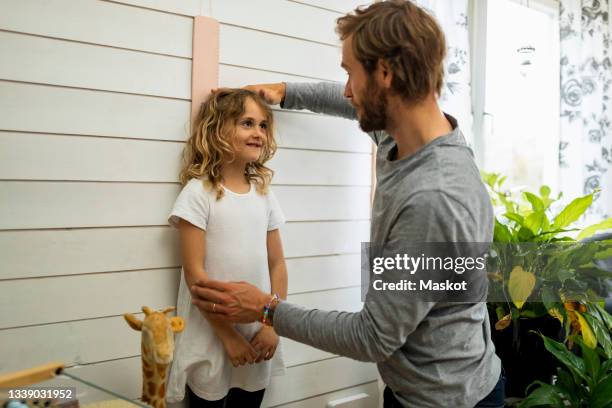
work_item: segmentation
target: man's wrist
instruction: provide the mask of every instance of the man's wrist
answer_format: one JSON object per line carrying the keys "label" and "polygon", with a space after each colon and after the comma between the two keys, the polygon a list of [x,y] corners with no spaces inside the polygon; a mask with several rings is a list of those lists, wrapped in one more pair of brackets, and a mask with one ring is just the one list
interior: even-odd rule
{"label": "man's wrist", "polygon": [[263,306],[261,314],[262,316],[260,320],[264,325],[272,326],[273,321],[273,317],[276,307],[281,300],[282,299],[276,294],[267,296],[267,303]]}

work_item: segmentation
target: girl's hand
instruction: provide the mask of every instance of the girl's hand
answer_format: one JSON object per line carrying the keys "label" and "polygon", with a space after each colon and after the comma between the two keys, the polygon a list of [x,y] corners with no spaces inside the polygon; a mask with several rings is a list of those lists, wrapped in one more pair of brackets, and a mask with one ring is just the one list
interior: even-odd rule
{"label": "girl's hand", "polygon": [[273,328],[268,326],[263,326],[260,330],[251,341],[251,345],[259,355],[255,362],[255,363],[259,363],[264,360],[269,360],[273,357],[279,342],[279,336],[275,332]]}
{"label": "girl's hand", "polygon": [[225,350],[233,366],[236,367],[247,364],[252,364],[258,357],[257,353],[251,344],[241,335],[239,334],[232,336],[225,336],[221,338]]}

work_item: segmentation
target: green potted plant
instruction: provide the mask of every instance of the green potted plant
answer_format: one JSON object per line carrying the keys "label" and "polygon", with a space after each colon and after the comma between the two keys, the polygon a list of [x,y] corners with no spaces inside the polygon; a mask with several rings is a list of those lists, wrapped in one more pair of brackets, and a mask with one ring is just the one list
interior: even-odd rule
{"label": "green potted plant", "polygon": [[552,206],[562,195],[552,198],[550,187],[542,186],[537,194],[527,191],[511,194],[503,186],[505,178],[498,174],[485,174],[482,175],[497,213],[494,229],[494,245],[488,268],[490,278],[489,305],[490,316],[495,329],[492,335],[498,354],[502,358],[508,379],[506,390],[508,396],[523,397],[527,386],[535,380],[550,382],[555,371],[556,361],[546,350],[537,332],[555,340],[565,341],[568,335],[572,338],[580,336],[583,342],[594,349],[599,344],[608,353],[612,353],[609,330],[602,330],[605,324],[600,313],[591,313],[588,304],[600,301],[612,274],[599,268],[594,262],[612,256],[612,241],[599,241],[588,244],[581,242],[599,231],[612,228],[612,218],[581,230],[574,226],[593,202],[593,193],[574,199],[560,211],[553,213]]}
{"label": "green potted plant", "polygon": [[[569,341],[578,345],[576,353],[569,349],[566,345],[542,335],[542,339],[547,351],[553,355],[559,363],[554,383],[550,384],[540,381],[536,381],[529,387],[531,391],[529,395],[519,403],[518,408],[545,407],[592,408],[607,408],[612,406],[612,360],[608,352],[601,344],[594,348],[587,344],[581,337],[575,335],[568,337]],[[607,312],[596,305],[588,305],[588,316],[600,314],[601,319],[605,322],[605,327],[608,332],[612,331],[612,318]]]}

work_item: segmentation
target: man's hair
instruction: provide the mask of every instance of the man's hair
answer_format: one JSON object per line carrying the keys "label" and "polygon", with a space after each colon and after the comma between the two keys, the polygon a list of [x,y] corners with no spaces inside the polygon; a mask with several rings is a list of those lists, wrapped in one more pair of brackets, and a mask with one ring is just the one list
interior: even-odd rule
{"label": "man's hair", "polygon": [[356,58],[364,67],[368,74],[372,74],[376,68],[379,59],[385,60],[389,65],[393,75],[391,87],[407,101],[415,102],[423,99],[433,91],[440,95],[443,86],[444,74],[444,61],[446,54],[446,43],[444,33],[435,19],[422,8],[407,0],[391,0],[375,3],[366,8],[357,8],[353,14],[348,14],[338,19],[336,30],[343,41],[352,35],[352,50]]}

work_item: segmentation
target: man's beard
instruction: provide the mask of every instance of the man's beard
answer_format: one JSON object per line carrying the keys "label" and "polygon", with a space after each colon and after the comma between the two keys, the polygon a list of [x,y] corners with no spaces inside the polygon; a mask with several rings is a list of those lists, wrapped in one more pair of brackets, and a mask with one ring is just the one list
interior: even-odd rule
{"label": "man's beard", "polygon": [[387,99],[384,91],[376,85],[374,80],[368,78],[366,85],[366,90],[371,96],[363,97],[361,106],[362,110],[362,114],[359,120],[360,128],[365,132],[383,130],[387,128]]}

